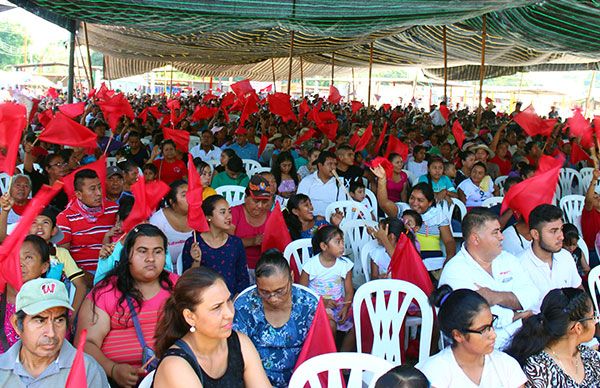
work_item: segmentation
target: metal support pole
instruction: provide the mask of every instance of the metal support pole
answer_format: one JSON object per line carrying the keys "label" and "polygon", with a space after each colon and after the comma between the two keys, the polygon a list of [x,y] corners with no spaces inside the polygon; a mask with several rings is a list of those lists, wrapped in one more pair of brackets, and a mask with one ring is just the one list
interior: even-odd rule
{"label": "metal support pole", "polygon": [[273,91],[276,92],[276,82],[275,71],[274,58],[271,58],[272,77],[273,79]]}
{"label": "metal support pole", "polygon": [[477,124],[478,127],[481,121],[482,109],[482,102],[483,84],[485,73],[485,59],[486,37],[486,21],[487,19],[485,13],[482,18],[482,32],[481,55],[480,75],[479,90],[479,100],[478,105]]}
{"label": "metal support pole", "polygon": [[448,77],[447,70],[447,30],[446,26],[443,26],[443,51],[444,73],[444,100],[447,104],[447,81]]}
{"label": "metal support pole", "polygon": [[67,103],[73,103],[74,87],[74,78],[75,76],[74,71],[75,49],[75,23],[74,21],[70,35],[69,52],[68,75],[68,86]]}
{"label": "metal support pole", "polygon": [[334,85],[334,62],[335,54],[336,53],[332,52],[331,59],[331,84],[329,85]]}
{"label": "metal support pole", "polygon": [[289,59],[288,80],[287,90],[287,94],[290,95],[291,90],[292,72],[292,61],[293,57],[294,41],[294,32],[292,29],[291,33],[290,52]]}
{"label": "metal support pole", "polygon": [[83,22],[84,31],[86,46],[88,65],[89,72],[90,76],[90,80],[91,84],[89,86],[90,91],[94,86],[94,78],[91,59],[89,40],[88,36],[87,27],[87,23]]}
{"label": "metal support pole", "polygon": [[304,96],[304,85],[303,68],[303,60],[301,56],[300,58],[300,69],[301,87],[301,92],[303,98]]}

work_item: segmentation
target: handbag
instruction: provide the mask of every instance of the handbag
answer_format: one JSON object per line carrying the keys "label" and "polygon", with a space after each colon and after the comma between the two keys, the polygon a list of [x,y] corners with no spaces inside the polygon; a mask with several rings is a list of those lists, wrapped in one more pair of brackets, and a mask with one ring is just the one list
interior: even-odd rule
{"label": "handbag", "polygon": [[154,350],[148,346],[144,338],[140,323],[138,318],[137,313],[134,307],[132,299],[128,296],[126,296],[126,300],[129,307],[134,326],[138,340],[142,348],[142,364],[145,368],[147,372],[151,372],[157,368],[159,361],[155,356]]}

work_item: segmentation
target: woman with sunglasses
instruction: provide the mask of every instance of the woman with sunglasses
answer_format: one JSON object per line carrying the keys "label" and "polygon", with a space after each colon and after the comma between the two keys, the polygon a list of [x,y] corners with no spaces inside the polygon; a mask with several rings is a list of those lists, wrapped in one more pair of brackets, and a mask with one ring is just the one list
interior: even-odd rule
{"label": "woman with sunglasses", "polygon": [[441,388],[503,387],[508,388],[523,387],[527,379],[517,362],[506,354],[494,349],[496,334],[493,326],[498,316],[492,315],[489,305],[483,297],[473,290],[461,289],[454,291],[448,286],[444,285],[434,292],[430,298],[430,303],[439,309],[438,317],[440,328],[445,337],[451,341],[451,345],[417,366],[430,380],[432,387]]}
{"label": "woman with sunglasses", "polygon": [[292,276],[288,262],[278,250],[272,249],[263,253],[256,266],[256,287],[240,295],[234,302],[235,312],[233,329],[248,335],[258,350],[264,368],[271,383],[275,387],[287,387],[299,354],[310,328],[317,304],[317,298],[304,289],[292,285]]}
{"label": "woman with sunglasses", "polygon": [[523,326],[514,336],[511,344],[507,350],[522,366],[528,379],[527,387],[600,387],[600,358],[599,353],[583,344],[593,339],[599,318],[594,312],[592,301],[588,294],[583,289],[569,288],[551,290],[543,300],[540,313],[524,320]]}

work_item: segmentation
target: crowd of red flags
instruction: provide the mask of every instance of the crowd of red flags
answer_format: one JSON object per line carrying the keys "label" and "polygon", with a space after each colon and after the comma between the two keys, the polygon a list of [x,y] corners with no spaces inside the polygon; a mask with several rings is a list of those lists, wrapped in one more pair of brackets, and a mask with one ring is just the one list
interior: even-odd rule
{"label": "crowd of red flags", "polygon": [[27,112],[25,106],[9,102],[0,104],[0,147],[5,151],[0,154],[0,171],[4,172],[11,176],[13,175],[15,170],[19,146],[23,131],[27,124]]}
{"label": "crowd of red flags", "polygon": [[132,195],[135,199],[131,210],[128,216],[122,221],[121,230],[125,235],[137,225],[149,219],[156,209],[160,202],[170,190],[169,186],[161,180],[157,180],[150,182],[146,182],[144,176],[141,174],[136,182],[130,186]]}

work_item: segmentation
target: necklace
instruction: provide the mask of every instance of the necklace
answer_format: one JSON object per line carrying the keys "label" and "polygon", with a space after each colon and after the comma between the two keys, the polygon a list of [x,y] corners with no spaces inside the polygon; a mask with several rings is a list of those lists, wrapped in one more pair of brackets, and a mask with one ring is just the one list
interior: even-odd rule
{"label": "necklace", "polygon": [[[564,366],[564,365],[554,350],[550,348],[548,348],[552,354],[554,359],[558,362],[559,366],[565,371],[566,374],[566,369]],[[579,373],[578,372],[579,365],[579,361],[577,355],[575,355],[574,357],[575,361],[574,359],[575,374]]]}

